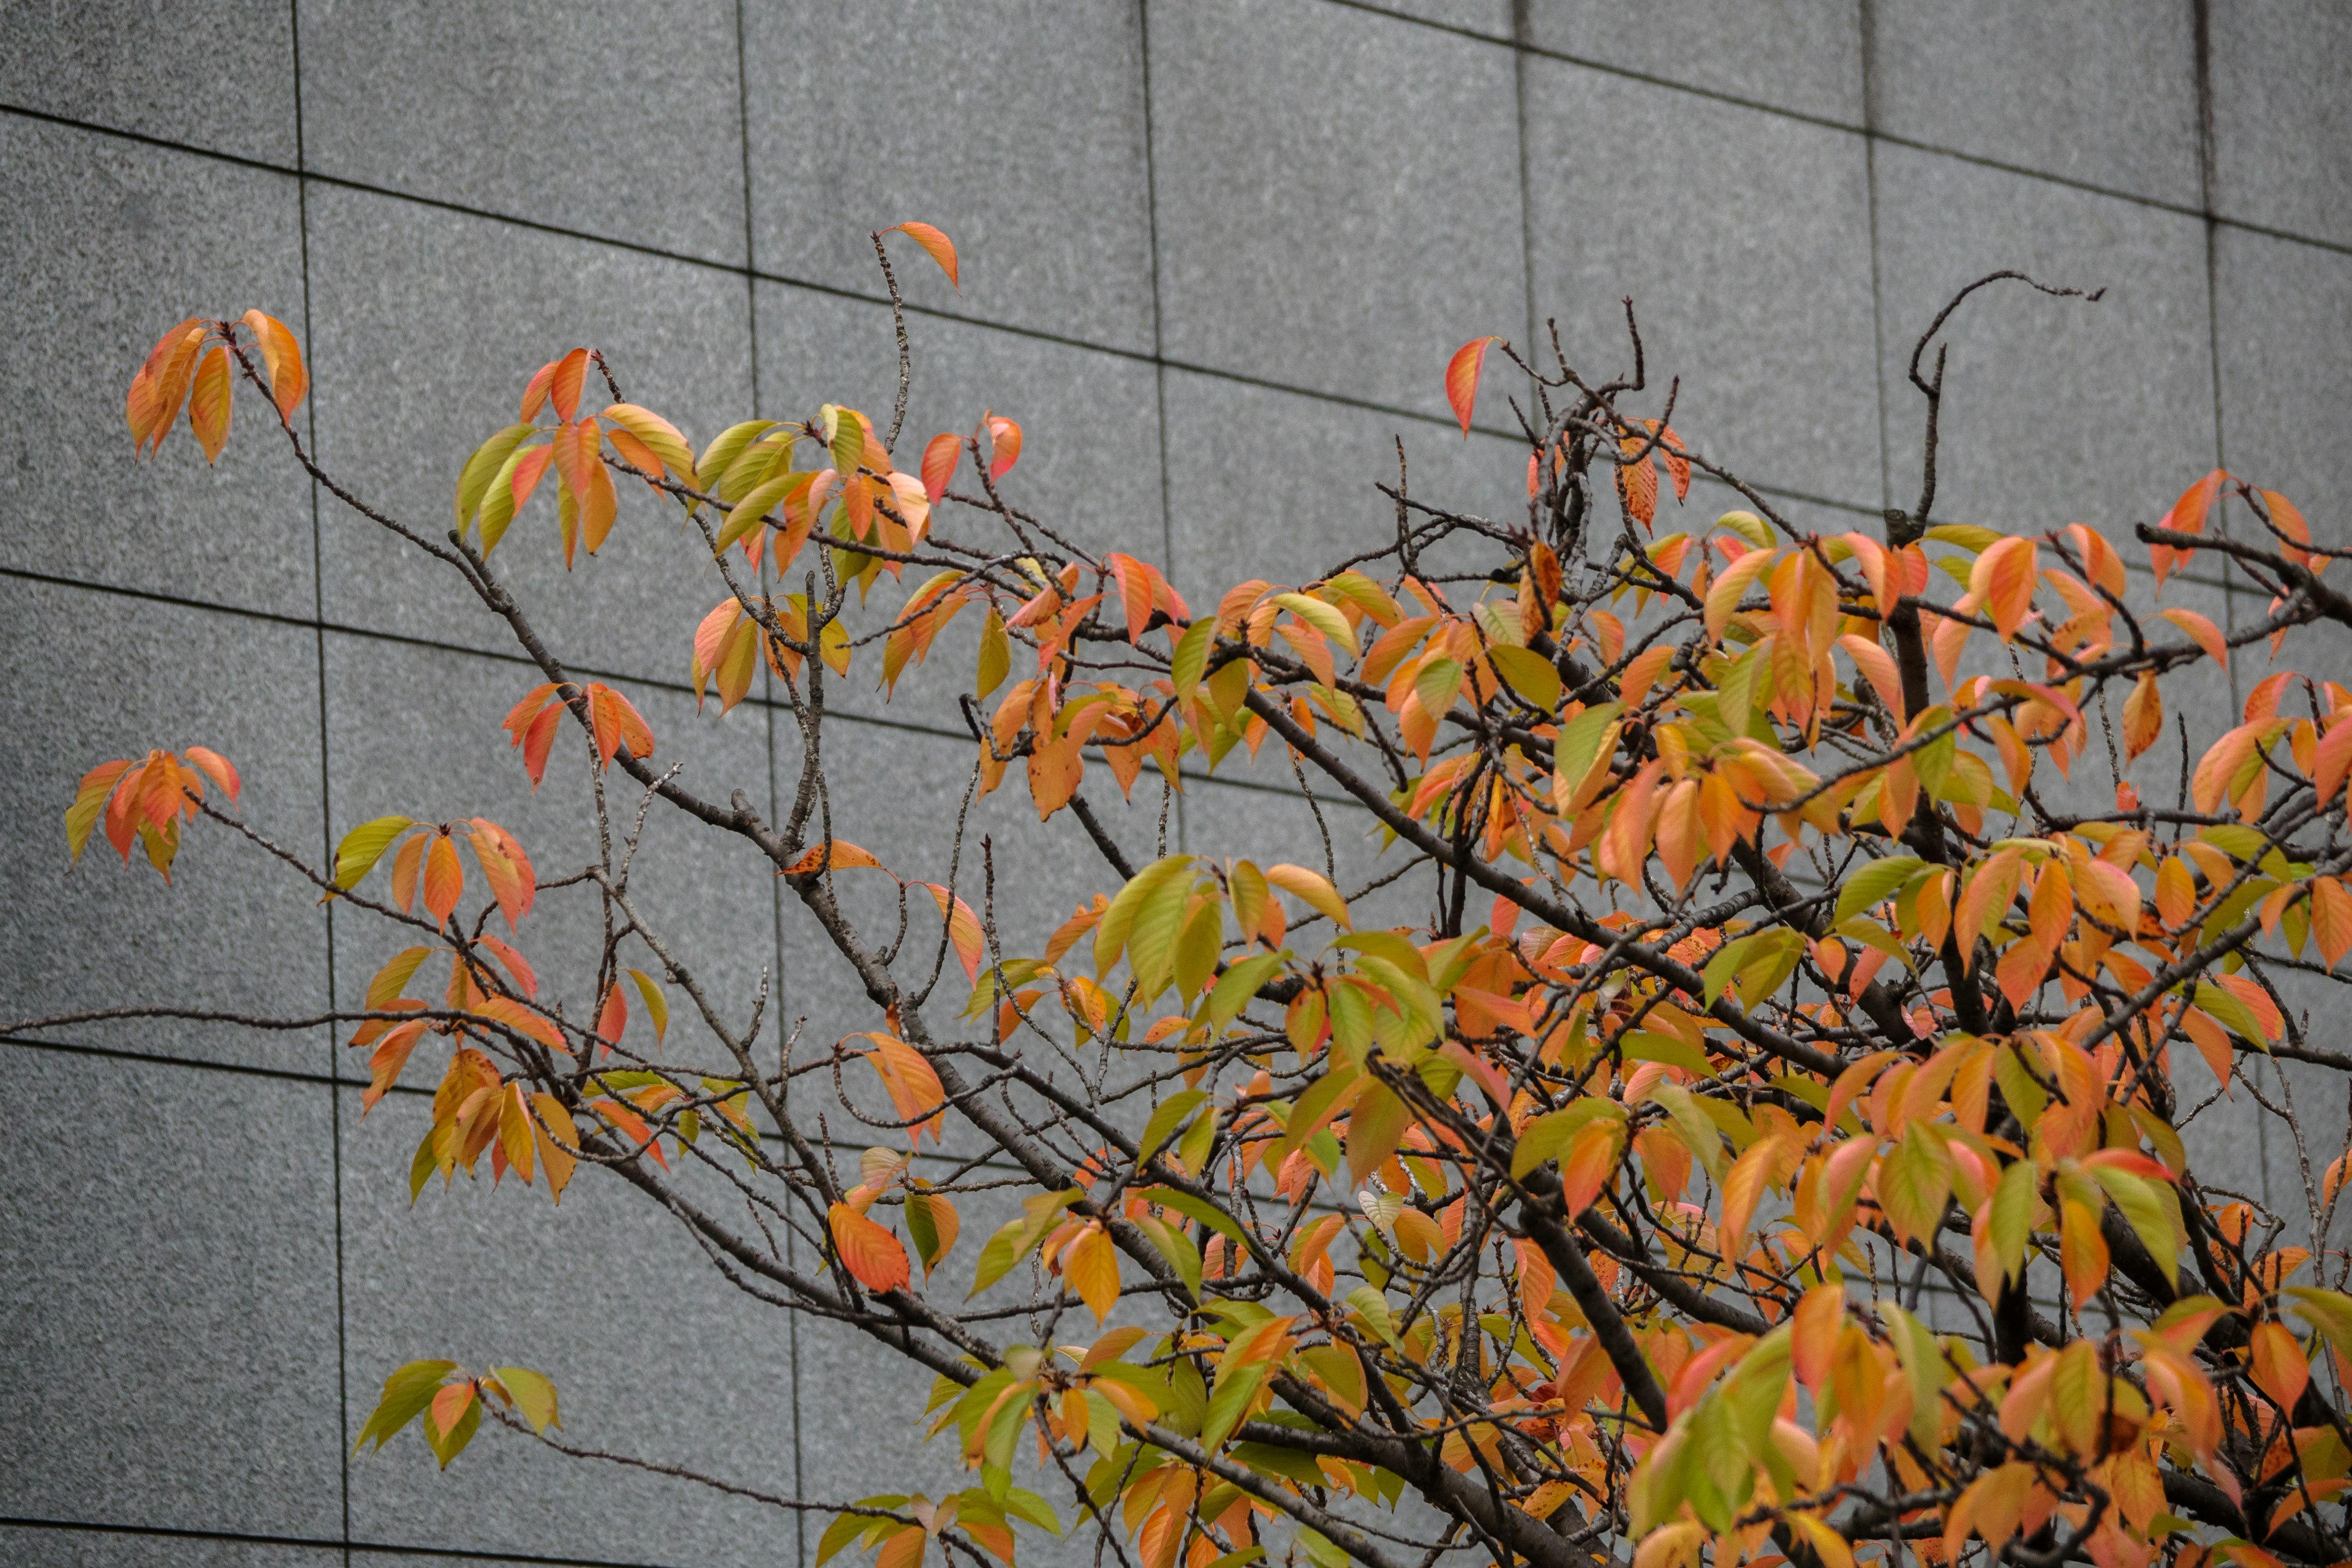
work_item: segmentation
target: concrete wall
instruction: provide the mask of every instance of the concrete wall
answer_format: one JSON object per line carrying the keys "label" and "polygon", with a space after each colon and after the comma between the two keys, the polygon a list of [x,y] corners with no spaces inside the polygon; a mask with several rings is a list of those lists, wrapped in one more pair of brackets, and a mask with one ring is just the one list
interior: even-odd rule
{"label": "concrete wall", "polygon": [[[1370,483],[1402,433],[1423,492],[1504,508],[1517,481],[1497,397],[1466,446],[1444,418],[1440,369],[1456,343],[1556,315],[1583,363],[1613,361],[1619,297],[1642,303],[1654,371],[1684,377],[1680,427],[1828,531],[1911,497],[1920,412],[1901,376],[1911,339],[1961,281],[2002,265],[2110,291],[2095,308],[2011,293],[1975,305],[1954,331],[1943,515],[2012,527],[2147,518],[2217,460],[2286,490],[2340,542],[2352,472],[2352,13],[2315,0],[1674,0],[1638,8],[1588,0],[890,0],[823,7],[692,0],[626,5],[5,0],[0,4],[0,731],[13,738],[0,804],[0,1015],[168,996],[291,1013],[353,997],[385,945],[216,835],[196,834],[173,889],[97,859],[68,878],[58,817],[81,769],[107,755],[201,740],[246,764],[251,817],[306,850],[378,811],[503,815],[534,847],[574,830],[521,791],[494,718],[528,680],[491,624],[292,478],[250,411],[215,471],[180,437],[154,465],[134,464],[119,419],[125,378],[170,321],[258,306],[291,322],[312,354],[316,445],[373,500],[432,523],[457,463],[541,361],[579,341],[605,347],[632,393],[704,437],[729,418],[888,399],[887,331],[865,231],[919,216],[961,244],[961,296],[910,256],[920,436],[996,406],[1027,425],[1024,494],[1093,541],[1169,557],[1188,589],[1288,573],[1384,523]],[[488,1440],[443,1477],[413,1442],[347,1465],[347,1445],[388,1367],[422,1353],[532,1362],[560,1377],[574,1436],[817,1496],[876,1490],[911,1412],[871,1409],[850,1352],[730,1294],[660,1218],[584,1181],[557,1216],[477,1190],[406,1205],[401,1178],[423,1111],[397,1099],[362,1125],[350,1063],[326,1037],[146,1026],[0,1047],[0,1560],[42,1563],[384,1563],[457,1556],[680,1564],[803,1562],[794,1527],[648,1477],[583,1471]],[[760,704],[698,721],[684,686],[684,621],[710,599],[640,508],[597,563],[564,581],[542,521],[508,547],[517,574],[589,667],[625,682],[704,779],[765,783],[786,735]],[[824,1023],[841,1007],[754,868],[682,837],[658,904],[700,937],[730,985],[780,964],[787,1006]],[[902,705],[845,742],[875,783],[855,812],[887,834],[964,758],[937,710]],[[1175,831],[1201,849],[1305,827],[1296,800],[1208,786],[1189,797]],[[2250,1128],[2231,1142],[2249,1186],[2291,1179]]]}

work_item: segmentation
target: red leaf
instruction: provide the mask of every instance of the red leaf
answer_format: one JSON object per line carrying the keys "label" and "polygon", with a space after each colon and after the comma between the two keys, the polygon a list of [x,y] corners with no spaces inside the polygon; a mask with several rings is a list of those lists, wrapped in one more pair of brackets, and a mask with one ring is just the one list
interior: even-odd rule
{"label": "red leaf", "polygon": [[935,504],[942,498],[960,461],[962,444],[960,437],[948,434],[940,434],[933,437],[927,445],[921,458],[920,470],[928,499]]}
{"label": "red leaf", "polygon": [[895,1235],[843,1203],[831,1205],[828,1219],[837,1249],[845,1267],[868,1290],[882,1291],[906,1288],[910,1279],[910,1268],[904,1247]]}
{"label": "red leaf", "polygon": [[656,745],[650,728],[627,699],[603,683],[591,683],[586,689],[596,746],[602,763],[608,767],[619,749],[625,744],[633,758],[642,761],[652,754]]}
{"label": "red leaf", "polygon": [[1493,335],[1473,340],[1458,350],[1450,362],[1445,374],[1445,388],[1449,402],[1459,421],[1465,439],[1470,429],[1484,356],[1489,345],[1500,340]]}
{"label": "red leaf", "polygon": [[936,226],[917,221],[908,221],[882,232],[903,232],[919,244],[942,269],[954,288],[960,292],[959,261],[955,248],[949,237]]}

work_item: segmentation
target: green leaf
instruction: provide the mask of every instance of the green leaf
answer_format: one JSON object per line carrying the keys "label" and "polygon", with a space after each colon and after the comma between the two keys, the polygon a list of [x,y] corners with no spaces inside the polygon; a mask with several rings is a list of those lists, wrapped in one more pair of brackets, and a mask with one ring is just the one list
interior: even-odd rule
{"label": "green leaf", "polygon": [[1662,1078],[1646,1091],[1646,1098],[1664,1107],[1683,1142],[1714,1179],[1720,1183],[1727,1167],[1722,1145],[1722,1133],[1688,1089]]}
{"label": "green leaf", "polygon": [[2352,1298],[2333,1290],[2309,1287],[2288,1287],[2283,1293],[2295,1300],[2299,1312],[2340,1354],[2352,1358]]}
{"label": "green leaf", "polygon": [[1597,759],[1602,742],[1623,710],[1621,703],[1610,702],[1591,707],[1563,725],[1554,743],[1554,771],[1571,784],[1580,782]]}
{"label": "green leaf", "polygon": [[1296,1534],[1297,1546],[1317,1568],[1350,1568],[1351,1560],[1348,1553],[1327,1537],[1310,1527],[1301,1526]]}
{"label": "green leaf", "polygon": [[1180,1091],[1160,1104],[1150,1117],[1139,1147],[1138,1164],[1148,1163],[1176,1133],[1195,1108],[1208,1098],[1206,1091],[1195,1089]]}
{"label": "green leaf", "polygon": [[975,698],[984,698],[992,694],[1003,682],[1010,669],[1010,644],[1003,619],[1000,612],[992,605],[979,639],[974,686]]}
{"label": "green leaf", "polygon": [[1645,1031],[1635,1031],[1621,1038],[1619,1046],[1622,1059],[1632,1062],[1656,1062],[1682,1068],[1702,1080],[1715,1077],[1722,1068],[1709,1059],[1704,1051],[1688,1042],[1674,1037]]}
{"label": "green leaf", "polygon": [[518,1407],[537,1431],[543,1433],[549,1426],[561,1427],[556,1388],[551,1381],[543,1374],[528,1368],[511,1366],[493,1369],[493,1374],[514,1399]]}
{"label": "green leaf", "polygon": [[1202,1260],[1199,1252],[1188,1238],[1166,1222],[1146,1216],[1134,1221],[1179,1275],[1191,1295],[1197,1300],[1202,1293]]}
{"label": "green leaf", "polygon": [[1939,1437],[1942,1412],[1941,1391],[1949,1381],[1953,1372],[1933,1331],[1911,1314],[1887,1302],[1876,1308],[1892,1331],[1890,1337],[1912,1387],[1913,1404],[1909,1431],[1914,1441],[1931,1452]]}
{"label": "green leaf", "polygon": [[1527,648],[1497,644],[1488,648],[1488,656],[1497,674],[1534,707],[1547,712],[1556,710],[1563,687],[1556,668],[1540,654]]}
{"label": "green leaf", "polygon": [[2022,1277],[2026,1250],[2032,1233],[2032,1218],[2035,1197],[2035,1167],[2031,1160],[2017,1160],[2006,1166],[1991,1200],[1990,1236],[1996,1258],[2001,1263],[2005,1277],[2012,1285]]}
{"label": "green leaf", "polygon": [[2178,1288],[2178,1247],[2182,1222],[2171,1184],[2108,1167],[2094,1165],[2091,1173],[2110,1196],[2152,1258]]}
{"label": "green leaf", "polygon": [[1521,1178],[1543,1162],[1555,1157],[1582,1127],[1598,1120],[1611,1120],[1622,1126],[1626,1120],[1625,1109],[1611,1100],[1590,1095],[1559,1110],[1548,1113],[1532,1121],[1517,1141],[1510,1168],[1514,1180]]}
{"label": "green leaf", "polygon": [[1362,1316],[1368,1327],[1391,1348],[1402,1351],[1396,1332],[1392,1313],[1383,1293],[1373,1286],[1368,1284],[1352,1289],[1347,1295],[1346,1302]]}
{"label": "green leaf", "polygon": [[1206,1200],[1173,1188],[1155,1187],[1147,1190],[1141,1194],[1160,1206],[1173,1210],[1219,1233],[1237,1244],[1245,1244],[1247,1237],[1240,1223]]}
{"label": "green leaf", "polygon": [[1895,1149],[1882,1159],[1876,1188],[1880,1205],[1899,1232],[1911,1237],[1934,1238],[1951,1190],[1953,1165],[1950,1153],[1941,1139],[1916,1121],[1907,1124]]}
{"label": "green leaf", "polygon": [[1105,974],[1116,964],[1124,952],[1141,907],[1163,886],[1191,868],[1193,859],[1186,854],[1168,856],[1148,867],[1132,878],[1110,902],[1095,931],[1094,954],[1097,975]]}
{"label": "green leaf", "polygon": [[2219,985],[2200,980],[2194,987],[2194,1005],[2213,1016],[2229,1030],[2266,1053],[2269,1048],[2266,1037],[2259,1021],[2252,1010],[2236,996]]}
{"label": "green leaf", "polygon": [[1206,1014],[1213,1028],[1222,1029],[1237,1017],[1262,987],[1280,968],[1288,956],[1287,951],[1256,955],[1231,965],[1219,979],[1209,998]]}
{"label": "green leaf", "polygon": [[824,1563],[851,1543],[863,1532],[869,1521],[863,1515],[843,1514],[836,1517],[824,1531],[820,1541],[817,1568],[822,1568]]}
{"label": "green leaf", "polygon": [[865,456],[862,422],[849,410],[828,405],[824,411],[829,430],[829,443],[832,466],[845,483],[853,476]]}
{"label": "green leaf", "polygon": [[[505,427],[490,437],[473,454],[463,468],[456,493],[456,517],[461,535],[468,531],[492,480],[505,466],[518,445],[532,432],[532,426],[520,424]],[[510,495],[508,510],[511,511]]]}
{"label": "green leaf", "polygon": [[1832,924],[1841,924],[1849,918],[1876,905],[1895,893],[1923,862],[1916,857],[1903,856],[1874,860],[1849,878],[1841,887]]}
{"label": "green leaf", "polygon": [[1452,706],[1463,682],[1463,667],[1450,658],[1436,658],[1423,664],[1415,679],[1414,689],[1424,711],[1433,721],[1441,721]]}
{"label": "green leaf", "polygon": [[414,819],[398,816],[386,816],[363,824],[346,834],[337,847],[334,881],[338,890],[348,891],[362,880],[394,841],[415,824]]}
{"label": "green leaf", "polygon": [[668,1012],[666,996],[657,984],[641,971],[633,968],[627,971],[640,994],[646,1011],[656,1028],[657,1042],[666,1037]]}
{"label": "green leaf", "polygon": [[457,1370],[457,1363],[446,1361],[415,1361],[401,1366],[387,1377],[380,1400],[353,1444],[353,1454],[373,1436],[378,1449],[425,1409],[447,1375]]}
{"label": "green leaf", "polygon": [[749,446],[777,425],[775,421],[754,419],[737,423],[721,431],[704,449],[696,466],[698,473],[704,480],[704,488],[718,494],[724,476]]}
{"label": "green leaf", "polygon": [[1171,672],[1174,697],[1180,702],[1189,700],[1202,680],[1216,633],[1215,617],[1203,616],[1191,624],[1178,642],[1171,660]]}
{"label": "green leaf", "polygon": [[1970,553],[1979,553],[2005,536],[1993,530],[1976,525],[1948,524],[1933,525],[1926,531],[1925,539],[1954,545]]}
{"label": "green leaf", "polygon": [[1245,1367],[1221,1373],[1215,1384],[1200,1438],[1203,1447],[1213,1452],[1239,1423],[1246,1407],[1263,1382],[1267,1369],[1264,1363],[1255,1363]]}

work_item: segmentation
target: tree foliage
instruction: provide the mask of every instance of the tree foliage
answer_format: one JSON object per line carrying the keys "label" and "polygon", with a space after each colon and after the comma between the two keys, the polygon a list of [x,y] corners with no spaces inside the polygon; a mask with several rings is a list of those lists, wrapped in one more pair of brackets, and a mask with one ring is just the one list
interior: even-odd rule
{"label": "tree foliage", "polygon": [[[818,1558],[1013,1560],[1023,1537],[1082,1529],[1123,1565],[1233,1568],[1265,1556],[1397,1566],[1447,1552],[1554,1568],[1999,1558],[2022,1566],[2333,1563],[2348,1557],[2346,1258],[2324,1247],[2347,1160],[2307,1125],[2266,1057],[2344,1073],[2293,1001],[2352,952],[2352,691],[2292,653],[2352,615],[2293,503],[2235,475],[2206,474],[2126,548],[2084,523],[2011,531],[1932,521],[1944,327],[1955,299],[1912,356],[1928,427],[1922,497],[1874,529],[1809,533],[1675,429],[1627,310],[1631,373],[1602,381],[1489,336],[1454,355],[1444,385],[1467,436],[1484,373],[1507,363],[1526,457],[1524,515],[1461,514],[1392,483],[1395,529],[1307,583],[1246,582],[1196,598],[1132,553],[1093,554],[1017,499],[1020,424],[989,410],[898,468],[911,359],[899,311],[898,405],[887,422],[842,405],[730,426],[698,447],[584,348],[552,359],[459,470],[448,528],[387,516],[316,467],[290,417],[308,390],[294,335],[262,314],[175,325],[133,379],[125,409],[136,449],[159,447],[183,410],[209,459],[226,440],[236,382],[259,392],[294,459],[340,501],[433,558],[510,631],[541,678],[502,720],[534,791],[552,776],[593,816],[599,855],[551,878],[492,820],[362,822],[317,867],[237,816],[238,773],[201,745],[94,767],[65,816],[75,858],[94,832],[164,871],[197,818],[240,836],[405,941],[337,1021],[371,1064],[367,1103],[436,1074],[411,1192],[484,1174],[560,1199],[583,1165],[659,1203],[746,1293],[842,1323],[933,1374],[928,1428],[970,1473],[957,1493],[769,1501],[833,1514]],[[672,635],[695,689],[724,712],[767,677],[799,735],[782,818],[689,788],[624,689],[579,678],[492,563],[510,534],[582,571],[637,508],[683,520],[713,575],[715,607]],[[814,1042],[698,979],[698,938],[648,923],[632,884],[652,812],[751,846],[817,924],[871,1008],[860,1033]],[[832,694],[945,677],[973,744],[946,864],[912,867],[833,832]],[[1134,862],[1085,793],[1178,792],[1239,750],[1287,766],[1322,827],[1281,864],[1166,852]],[[416,1426],[445,1467],[484,1422],[573,1453],[547,1375],[425,1359],[391,1371],[361,1444]],[[1101,867],[1042,949],[1008,949],[996,922],[999,883],[1045,874],[965,841],[971,802],[1003,789],[1094,847]],[[2295,1139],[2310,1221],[2200,1180],[2193,1116],[2221,1094],[2258,1099]],[[591,990],[558,997],[522,951],[546,896],[598,906]],[[2263,619],[2230,629],[2158,597],[2181,571],[2223,565],[2273,595]],[[2166,694],[2233,658],[2251,692],[2200,745]],[[1383,857],[1370,887],[1344,891],[1329,835],[1367,823]],[[733,1065],[688,1069],[669,1040],[674,997]],[[901,233],[956,278],[948,237],[917,223],[873,237],[896,304],[886,233]],[[845,888],[897,884],[896,928],[856,918]],[[922,667],[965,611],[973,676]],[[1745,504],[1680,528],[1700,479]],[[1425,919],[1380,918],[1403,889],[1428,895]],[[555,542],[530,511],[552,475]]]}

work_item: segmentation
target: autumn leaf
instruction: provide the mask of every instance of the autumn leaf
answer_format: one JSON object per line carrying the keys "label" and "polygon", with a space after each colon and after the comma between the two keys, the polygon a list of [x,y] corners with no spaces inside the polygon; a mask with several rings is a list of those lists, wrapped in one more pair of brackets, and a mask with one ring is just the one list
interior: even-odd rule
{"label": "autumn leaf", "polygon": [[960,292],[959,261],[954,246],[944,233],[931,225],[916,221],[907,221],[881,232],[904,232],[925,250],[949,278],[951,285]]}
{"label": "autumn leaf", "polygon": [[1470,430],[1484,358],[1488,348],[1501,340],[1494,335],[1475,339],[1463,345],[1449,361],[1444,379],[1446,395],[1465,439]]}
{"label": "autumn leaf", "polygon": [[866,1289],[879,1292],[907,1288],[911,1271],[904,1247],[894,1235],[846,1205],[836,1203],[828,1211],[828,1221],[837,1252],[851,1274]]}

